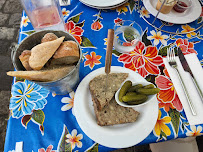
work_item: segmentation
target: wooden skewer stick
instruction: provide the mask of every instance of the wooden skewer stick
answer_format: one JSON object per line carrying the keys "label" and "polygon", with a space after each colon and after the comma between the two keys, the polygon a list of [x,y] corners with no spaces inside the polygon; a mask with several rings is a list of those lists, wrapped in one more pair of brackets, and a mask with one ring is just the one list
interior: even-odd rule
{"label": "wooden skewer stick", "polygon": [[112,54],[113,45],[114,35],[114,31],[113,29],[109,29],[108,31],[107,44],[106,56],[105,61],[105,67],[106,79],[105,86],[105,90],[108,90],[108,74],[109,74],[111,70]]}
{"label": "wooden skewer stick", "polygon": [[105,61],[105,73],[108,74],[110,73],[111,69],[112,55],[113,44],[114,36],[114,30],[113,29],[109,29],[108,31],[107,44],[106,56]]}

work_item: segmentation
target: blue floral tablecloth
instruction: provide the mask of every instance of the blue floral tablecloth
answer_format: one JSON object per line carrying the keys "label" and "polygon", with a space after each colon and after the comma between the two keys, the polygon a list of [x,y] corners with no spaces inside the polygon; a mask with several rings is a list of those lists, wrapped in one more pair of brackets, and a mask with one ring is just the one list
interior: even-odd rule
{"label": "blue floral tablecloth", "polygon": [[[61,8],[64,17],[66,29],[76,38],[82,47],[84,62],[81,63],[80,72],[80,81],[90,72],[105,65],[105,58],[107,38],[107,30],[114,27],[115,23],[124,20],[133,20],[140,24],[144,32],[142,39],[131,53],[127,54],[121,54],[113,49],[112,65],[123,66],[137,72],[149,81],[153,82],[160,88],[160,92],[157,96],[159,103],[159,113],[157,122],[152,132],[140,144],[145,144],[168,140],[176,138],[183,138],[189,136],[197,136],[203,134],[203,125],[190,126],[188,122],[182,106],[175,89],[162,60],[166,53],[167,48],[178,46],[181,48],[184,54],[196,53],[201,63],[203,58],[203,53],[201,49],[203,46],[203,29],[194,30],[203,24],[203,14],[195,21],[189,24],[183,25],[174,25],[156,20],[155,24],[159,27],[163,27],[164,30],[180,32],[179,34],[171,34],[158,31],[143,20],[143,16],[147,21],[153,21],[154,17],[146,10],[141,1],[135,0],[130,0],[125,4],[115,9],[107,10],[100,10],[91,8],[81,3],[77,0],[71,0],[71,5]],[[11,94],[10,105],[10,114],[8,122],[4,152],[15,151],[15,146],[16,142],[23,141],[23,152],[30,152],[79,151],[109,151],[114,150],[94,142],[82,131],[77,122],[74,114],[72,110],[74,103],[74,91],[64,96],[60,96],[52,93],[38,85],[30,81],[14,78]],[[20,32],[19,43],[26,37],[34,32],[33,28],[27,16],[23,11]],[[185,35],[180,33],[194,31]]]}

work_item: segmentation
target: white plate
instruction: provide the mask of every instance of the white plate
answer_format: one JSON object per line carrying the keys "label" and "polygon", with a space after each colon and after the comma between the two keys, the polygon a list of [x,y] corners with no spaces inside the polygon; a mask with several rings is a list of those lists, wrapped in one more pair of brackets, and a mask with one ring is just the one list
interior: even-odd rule
{"label": "white plate", "polygon": [[128,0],[125,0],[125,1],[119,4],[111,6],[104,7],[100,7],[87,4],[81,1],[82,3],[90,7],[98,9],[110,9],[118,7],[126,3]]}
{"label": "white plate", "polygon": [[94,8],[103,9],[107,9],[111,8],[121,5],[125,2],[127,1],[125,0],[78,0],[81,2],[86,5]]}
{"label": "white plate", "polygon": [[[184,24],[192,22],[196,20],[200,15],[202,11],[201,5],[200,4],[198,0],[192,0],[192,7],[185,11],[186,12],[180,13],[179,13],[173,10],[168,14],[159,13],[158,18],[161,20],[171,23],[180,24]],[[157,0],[143,0],[144,5],[147,10],[154,16],[156,16],[158,12],[156,9]]]}
{"label": "white plate", "polygon": [[[122,124],[111,126],[99,126],[96,121],[96,117],[94,113],[93,103],[89,89],[89,82],[95,77],[99,75],[104,74],[104,67],[99,69],[95,70],[86,76],[79,85],[77,89],[75,94],[74,105],[74,112],[78,123],[81,128],[87,136],[96,142],[102,145],[113,148],[123,148],[132,146],[137,144],[146,138],[150,134],[154,127],[156,123],[158,115],[158,103],[157,99],[142,106],[134,108],[136,110],[141,113],[140,114],[136,122],[132,123]],[[134,82],[138,82],[142,83],[143,79],[140,75],[133,71],[124,67],[112,66],[111,69],[111,73],[119,73],[121,72],[126,73],[130,73],[128,78]]]}

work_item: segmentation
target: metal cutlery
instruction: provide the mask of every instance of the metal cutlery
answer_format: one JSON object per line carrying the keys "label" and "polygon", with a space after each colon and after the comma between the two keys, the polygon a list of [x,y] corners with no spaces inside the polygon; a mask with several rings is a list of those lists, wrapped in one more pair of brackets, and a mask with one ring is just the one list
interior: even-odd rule
{"label": "metal cutlery", "polygon": [[181,82],[181,84],[183,88],[185,94],[189,105],[192,113],[192,115],[196,115],[196,111],[193,104],[191,99],[189,95],[189,93],[184,83],[179,71],[177,67],[177,64],[175,58],[175,53],[174,48],[172,49],[168,49],[167,52],[167,58],[170,66],[174,68],[176,71]]}
{"label": "metal cutlery", "polygon": [[197,90],[201,98],[202,101],[203,99],[203,94],[201,90],[199,85],[198,85],[197,81],[192,72],[185,58],[183,53],[182,52],[180,48],[178,48],[178,55],[180,59],[183,69],[191,75],[193,82],[194,83]]}
{"label": "metal cutlery", "polygon": [[63,6],[70,5],[70,1],[68,0],[61,0]]}
{"label": "metal cutlery", "polygon": [[164,0],[159,10],[158,11],[158,12],[155,18],[152,23],[153,25],[156,20],[160,12],[166,1],[167,0]]}

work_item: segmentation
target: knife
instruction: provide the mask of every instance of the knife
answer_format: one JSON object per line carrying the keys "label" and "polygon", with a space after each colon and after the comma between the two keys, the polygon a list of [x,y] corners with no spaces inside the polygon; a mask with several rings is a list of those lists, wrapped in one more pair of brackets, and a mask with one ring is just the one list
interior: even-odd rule
{"label": "knife", "polygon": [[114,30],[112,29],[110,29],[108,30],[107,43],[106,55],[105,62],[105,67],[106,79],[106,83],[105,87],[107,91],[108,88],[108,74],[110,73],[111,69],[112,53],[113,46],[114,34]]}
{"label": "knife", "polygon": [[202,91],[199,86],[196,79],[193,74],[189,66],[187,61],[186,61],[185,57],[180,48],[178,48],[178,55],[182,65],[183,69],[191,75],[193,82],[194,83],[197,90],[201,98],[202,101],[203,99],[203,95]]}

